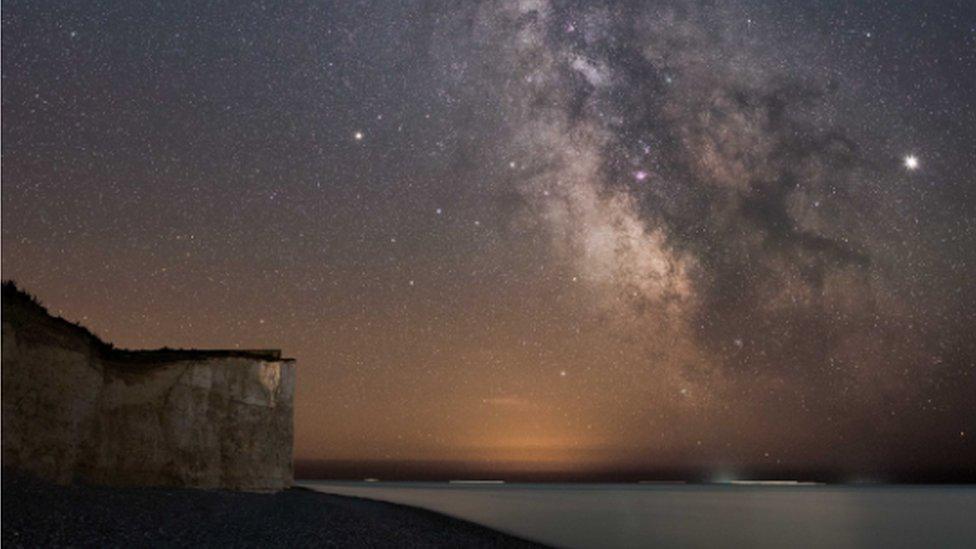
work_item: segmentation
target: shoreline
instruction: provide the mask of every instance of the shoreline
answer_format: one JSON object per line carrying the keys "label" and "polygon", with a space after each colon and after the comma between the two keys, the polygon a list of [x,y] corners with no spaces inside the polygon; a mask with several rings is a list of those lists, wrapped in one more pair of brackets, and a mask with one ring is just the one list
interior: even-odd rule
{"label": "shoreline", "polygon": [[475,547],[540,547],[544,546],[478,524],[413,506],[341,495],[327,494],[299,486],[278,493],[255,493],[175,488],[123,488],[83,485],[60,486],[19,473],[3,470],[2,489],[7,503],[0,509],[3,545],[13,547],[56,546],[85,546],[89,547],[157,545],[186,546],[294,546]]}
{"label": "shoreline", "polygon": [[340,482],[299,480],[299,484],[322,492],[398,503],[428,509],[556,547],[587,549],[594,547],[738,547],[775,548],[801,546],[810,547],[969,546],[976,537],[976,527],[970,518],[976,513],[976,485],[812,485],[799,483],[695,484],[543,484],[539,483],[463,484],[444,482]]}

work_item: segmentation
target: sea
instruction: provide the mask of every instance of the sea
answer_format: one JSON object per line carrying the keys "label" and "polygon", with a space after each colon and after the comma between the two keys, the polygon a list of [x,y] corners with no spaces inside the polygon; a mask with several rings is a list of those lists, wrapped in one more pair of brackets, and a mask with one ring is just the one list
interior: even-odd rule
{"label": "sea", "polygon": [[564,548],[713,547],[793,548],[900,547],[976,548],[976,485],[811,485],[787,484],[543,484],[299,481],[295,484],[323,492],[372,499],[419,507],[466,520],[543,544]]}

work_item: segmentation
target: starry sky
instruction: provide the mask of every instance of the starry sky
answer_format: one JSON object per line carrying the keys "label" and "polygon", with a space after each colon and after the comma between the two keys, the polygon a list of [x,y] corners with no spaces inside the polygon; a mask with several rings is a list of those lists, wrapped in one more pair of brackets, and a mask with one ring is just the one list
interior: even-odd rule
{"label": "starry sky", "polygon": [[581,477],[598,470],[697,468],[733,476],[747,468],[828,469],[866,475],[905,470],[952,469],[976,476],[976,86],[976,4],[968,0],[846,2],[841,0],[581,2],[111,2],[47,3],[6,0],[2,9],[2,270],[58,314],[81,322],[109,341],[125,347],[280,348],[297,359],[296,459],[474,464],[486,471],[569,471]]}

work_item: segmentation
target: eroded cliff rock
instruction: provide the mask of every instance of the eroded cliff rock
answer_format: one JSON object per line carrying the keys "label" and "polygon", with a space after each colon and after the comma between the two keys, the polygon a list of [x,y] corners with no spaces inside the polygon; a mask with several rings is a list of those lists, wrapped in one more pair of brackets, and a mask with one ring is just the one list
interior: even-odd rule
{"label": "eroded cliff rock", "polygon": [[292,481],[294,362],[280,357],[279,351],[122,351],[107,345],[85,329],[48,314],[45,309],[10,284],[3,285],[2,348],[2,466],[29,472],[60,483],[77,481],[116,485],[159,485],[268,491],[288,487]]}

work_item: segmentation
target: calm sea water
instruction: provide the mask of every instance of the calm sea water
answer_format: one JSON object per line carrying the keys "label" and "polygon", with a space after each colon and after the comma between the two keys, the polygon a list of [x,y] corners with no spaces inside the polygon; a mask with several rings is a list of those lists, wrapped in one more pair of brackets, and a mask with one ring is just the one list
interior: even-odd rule
{"label": "calm sea water", "polygon": [[386,483],[302,481],[298,484],[323,492],[382,500],[425,508],[478,523],[525,538],[560,547],[577,548],[624,547],[954,547],[976,548],[976,486],[790,486],[513,484],[497,485],[464,485],[441,483]]}

